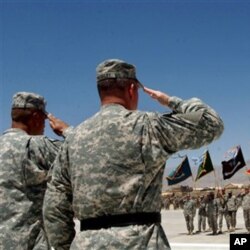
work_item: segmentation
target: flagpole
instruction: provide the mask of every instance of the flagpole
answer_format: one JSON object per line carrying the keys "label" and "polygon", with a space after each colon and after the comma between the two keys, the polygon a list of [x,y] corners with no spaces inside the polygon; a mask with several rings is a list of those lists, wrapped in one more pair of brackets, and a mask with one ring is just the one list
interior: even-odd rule
{"label": "flagpole", "polygon": [[[194,191],[196,188],[196,182],[192,173],[193,188]],[[193,164],[196,166],[196,163]]]}
{"label": "flagpole", "polygon": [[219,179],[219,183],[220,181],[221,188],[225,188],[224,187],[223,177],[218,177]]}
{"label": "flagpole", "polygon": [[196,190],[196,183],[192,174],[193,187],[193,190]]}
{"label": "flagpole", "polygon": [[214,171],[215,183],[215,191],[216,189],[216,185],[219,189],[219,183],[215,172],[215,168],[214,170],[213,173]]}
{"label": "flagpole", "polygon": [[[215,191],[216,189],[216,185],[219,189],[219,182],[217,178],[216,172],[214,166],[213,169],[215,181]],[[208,152],[208,147],[207,150]],[[211,160],[211,155],[210,158]],[[212,164],[212,161],[211,162]]]}

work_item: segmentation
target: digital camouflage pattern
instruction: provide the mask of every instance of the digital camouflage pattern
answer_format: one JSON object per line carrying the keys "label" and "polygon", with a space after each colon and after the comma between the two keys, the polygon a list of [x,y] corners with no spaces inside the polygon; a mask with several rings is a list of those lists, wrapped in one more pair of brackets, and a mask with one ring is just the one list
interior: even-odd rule
{"label": "digital camouflage pattern", "polygon": [[13,250],[44,250],[49,249],[48,242],[45,235],[42,216],[42,205],[48,176],[48,172],[54,160],[60,146],[60,142],[51,140],[44,136],[30,136],[22,130],[13,128],[6,131],[0,138],[0,225],[0,249]]}
{"label": "digital camouflage pattern", "polygon": [[228,219],[227,201],[227,196],[225,195],[221,195],[217,198],[216,198],[218,209],[218,225],[220,234],[222,232],[223,222],[223,217],[224,217],[227,227],[228,231],[230,227]]}
{"label": "digital camouflage pattern", "polygon": [[248,193],[244,195],[242,201],[242,206],[243,210],[250,210],[250,193]]}
{"label": "digital camouflage pattern", "polygon": [[183,211],[184,215],[190,215],[194,217],[196,213],[196,203],[194,199],[190,198],[189,199],[185,201],[183,207]]}
{"label": "digital camouflage pattern", "polygon": [[12,103],[12,108],[33,109],[40,110],[45,113],[47,113],[45,107],[46,107],[46,103],[45,98],[37,94],[29,92],[18,92],[13,96]]}
{"label": "digital camouflage pattern", "polygon": [[201,230],[205,231],[206,229],[206,201],[204,196],[200,198],[200,200],[198,210],[198,231],[201,232]]}
{"label": "digital camouflage pattern", "polygon": [[228,195],[226,203],[227,211],[226,215],[228,223],[230,227],[230,231],[234,231],[236,226],[236,215],[238,206],[236,198],[234,195],[230,194],[231,195]]}
{"label": "digital camouflage pattern", "polygon": [[250,193],[248,193],[244,195],[242,202],[243,214],[244,218],[245,226],[248,231],[249,234],[250,232]]}
{"label": "digital camouflage pattern", "polygon": [[44,212],[45,227],[51,244],[55,249],[128,249],[170,249],[166,236],[160,224],[154,224],[147,226],[114,227],[106,229],[82,231],[75,236],[73,217],[80,220],[105,215],[109,215],[142,212],[161,212],[161,202],[162,180],[166,161],[171,154],[183,149],[194,149],[208,144],[220,136],[223,130],[223,122],[215,111],[196,98],[184,101],[176,97],[171,97],[169,105],[176,113],[170,114],[162,114],[150,112],[132,111],[126,109],[122,106],[117,104],[104,105],[98,113],[75,128],[74,132],[67,138],[55,162],[52,178],[45,195]]}
{"label": "digital camouflage pattern", "polygon": [[236,211],[237,209],[237,201],[235,196],[230,196],[232,197],[228,197],[227,200],[227,210],[230,211]]}
{"label": "digital camouflage pattern", "polygon": [[218,202],[214,196],[214,195],[210,193],[209,198],[207,201],[206,208],[206,215],[207,213],[209,227],[211,228],[213,234],[217,234],[218,225],[217,221],[218,215]]}
{"label": "digital camouflage pattern", "polygon": [[129,64],[124,61],[117,59],[109,59],[111,60],[106,60],[102,63],[99,64],[96,70],[97,72],[97,81],[104,80],[102,79],[119,78],[124,78],[137,79],[136,76],[136,69],[134,65]]}
{"label": "digital camouflage pattern", "polygon": [[196,214],[196,204],[195,200],[190,197],[184,202],[183,209],[183,211],[186,223],[186,226],[189,234],[192,234],[194,229],[194,218]]}
{"label": "digital camouflage pattern", "polygon": [[143,88],[145,87],[138,80],[136,76],[136,68],[134,65],[127,63],[124,61],[117,59],[109,59],[99,64],[96,70],[97,76],[97,82],[107,79],[115,78],[116,79],[132,79],[136,80],[140,87]]}

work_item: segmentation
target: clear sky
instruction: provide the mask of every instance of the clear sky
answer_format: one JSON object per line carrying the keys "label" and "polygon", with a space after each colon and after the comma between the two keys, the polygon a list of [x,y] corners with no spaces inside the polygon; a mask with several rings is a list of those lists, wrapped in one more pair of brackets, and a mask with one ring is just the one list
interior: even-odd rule
{"label": "clear sky", "polygon": [[[136,65],[138,78],[147,86],[186,99],[193,97],[199,97],[215,109],[221,116],[225,124],[225,131],[221,138],[207,147],[199,150],[185,152],[191,157],[198,157],[205,149],[209,149],[213,163],[219,166],[225,152],[232,147],[240,144],[245,158],[250,160],[250,10],[250,1],[236,0],[202,0],[191,1],[177,0],[173,1],[145,0],[107,1],[85,0],[0,0],[0,128],[2,132],[10,126],[10,107],[13,94],[18,91],[31,91],[44,95],[48,103],[47,111],[75,126],[99,110],[100,104],[96,89],[96,80],[95,67],[102,61],[109,58],[117,58],[125,60]],[[140,93],[140,110],[157,111],[161,112],[169,110],[161,106],[144,93]],[[167,167],[172,168],[176,160],[170,159]],[[46,135],[54,136],[47,124]]]}

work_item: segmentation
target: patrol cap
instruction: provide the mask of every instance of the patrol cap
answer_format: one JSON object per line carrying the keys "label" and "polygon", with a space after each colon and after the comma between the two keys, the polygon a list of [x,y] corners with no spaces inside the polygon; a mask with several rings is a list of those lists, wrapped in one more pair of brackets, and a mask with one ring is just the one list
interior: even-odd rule
{"label": "patrol cap", "polygon": [[136,70],[135,66],[119,59],[108,59],[98,65],[96,69],[97,77],[97,82],[107,79],[120,79],[124,78],[129,79],[133,79],[137,81],[138,85],[142,88],[144,88],[144,87],[138,80],[136,76]]}
{"label": "patrol cap", "polygon": [[45,108],[46,107],[46,103],[45,98],[37,94],[29,92],[19,92],[15,94],[14,95],[12,101],[12,109],[15,108],[30,109],[34,109],[42,111],[43,113],[47,115],[47,112]]}

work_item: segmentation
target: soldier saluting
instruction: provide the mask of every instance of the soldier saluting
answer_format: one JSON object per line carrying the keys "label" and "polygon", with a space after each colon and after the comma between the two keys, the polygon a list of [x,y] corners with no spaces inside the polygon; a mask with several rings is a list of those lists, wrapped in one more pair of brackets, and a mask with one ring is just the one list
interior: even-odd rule
{"label": "soldier saluting", "polygon": [[[124,61],[110,58],[97,66],[97,85],[101,103],[100,111],[76,127],[64,144],[54,166],[52,179],[48,186],[44,203],[44,211],[45,225],[51,246],[58,249],[170,249],[169,243],[161,225],[161,202],[162,180],[166,160],[173,154],[182,149],[195,149],[210,143],[221,135],[223,130],[223,123],[219,116],[214,110],[197,98],[186,100],[144,87],[137,78],[135,66]],[[173,114],[138,111],[139,89],[143,90],[150,96],[161,104],[173,110]],[[73,220],[74,216],[81,221],[81,232],[75,236]]]}

